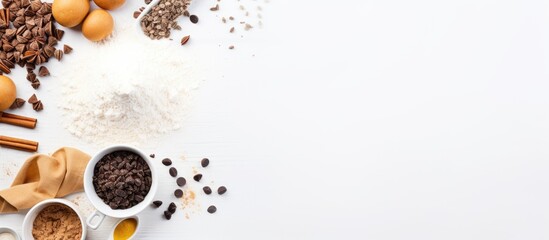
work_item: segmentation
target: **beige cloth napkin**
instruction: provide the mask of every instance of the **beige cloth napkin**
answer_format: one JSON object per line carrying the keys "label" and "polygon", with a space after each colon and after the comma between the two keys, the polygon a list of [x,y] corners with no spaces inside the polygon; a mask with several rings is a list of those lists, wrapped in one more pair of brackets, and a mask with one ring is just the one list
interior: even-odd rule
{"label": "beige cloth napkin", "polygon": [[77,149],[65,147],[58,150],[50,156],[42,154],[37,154],[32,156],[24,163],[12,184],[10,188],[0,191],[0,213],[10,213],[31,208],[36,204],[43,200],[58,197],[63,197],[69,194],[83,190],[83,177],[86,166],[91,157]]}

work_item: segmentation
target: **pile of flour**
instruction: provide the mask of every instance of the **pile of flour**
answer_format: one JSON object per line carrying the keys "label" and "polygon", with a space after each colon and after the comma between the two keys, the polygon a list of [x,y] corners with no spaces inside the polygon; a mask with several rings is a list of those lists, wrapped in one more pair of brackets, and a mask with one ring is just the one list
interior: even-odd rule
{"label": "pile of flour", "polygon": [[138,144],[152,137],[180,128],[192,96],[192,92],[202,80],[200,72],[193,64],[197,60],[182,51],[181,46],[169,41],[153,41],[130,26],[118,30],[113,37],[104,43],[95,44],[75,49],[71,60],[62,65],[65,70],[61,75],[63,80],[61,106],[64,118],[63,125],[74,135],[89,142],[99,145],[119,143]]}

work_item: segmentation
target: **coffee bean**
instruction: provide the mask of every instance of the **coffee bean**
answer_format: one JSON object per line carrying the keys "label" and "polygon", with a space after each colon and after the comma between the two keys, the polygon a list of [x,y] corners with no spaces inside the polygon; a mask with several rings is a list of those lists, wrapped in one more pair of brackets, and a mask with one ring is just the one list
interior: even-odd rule
{"label": "coffee bean", "polygon": [[169,206],[168,207],[168,212],[172,213],[171,214],[175,213],[177,207],[176,207],[175,203],[171,202]]}
{"label": "coffee bean", "polygon": [[216,212],[217,210],[217,209],[214,205],[210,205],[212,206],[209,206],[207,210],[208,212],[208,213],[212,214]]}
{"label": "coffee bean", "polygon": [[198,23],[198,19],[199,20],[197,16],[195,15],[191,15],[190,17],[190,21],[194,24]]}
{"label": "coffee bean", "polygon": [[164,215],[167,220],[170,220],[172,215],[173,214],[168,211],[164,211]]}
{"label": "coffee bean", "polygon": [[195,174],[197,175],[193,176],[193,179],[198,182],[202,179],[202,174]]}
{"label": "coffee bean", "polygon": [[155,158],[155,154],[151,154],[149,155],[151,158]]}
{"label": "coffee bean", "polygon": [[161,206],[162,205],[162,201],[158,200],[157,201],[153,201],[152,205],[157,208]]}
{"label": "coffee bean", "polygon": [[169,170],[169,174],[173,177],[176,177],[177,175],[177,169],[173,167],[172,166]]}
{"label": "coffee bean", "polygon": [[178,186],[183,187],[186,183],[186,179],[182,177],[178,177],[180,178],[177,178],[176,182]]}
{"label": "coffee bean", "polygon": [[166,158],[162,160],[162,163],[166,166],[170,166],[172,163],[171,159],[167,158]]}
{"label": "coffee bean", "polygon": [[207,186],[203,187],[203,189],[204,193],[208,195],[212,193],[212,189],[208,186]]}
{"label": "coffee bean", "polygon": [[183,195],[183,191],[180,189],[176,189],[174,192],[174,196],[177,198],[181,198]]}
{"label": "coffee bean", "polygon": [[209,159],[207,158],[205,158],[201,160],[201,166],[204,168],[208,166],[209,164]]}
{"label": "coffee bean", "polygon": [[227,192],[227,188],[224,186],[222,186],[218,188],[218,194],[221,195],[222,195]]}

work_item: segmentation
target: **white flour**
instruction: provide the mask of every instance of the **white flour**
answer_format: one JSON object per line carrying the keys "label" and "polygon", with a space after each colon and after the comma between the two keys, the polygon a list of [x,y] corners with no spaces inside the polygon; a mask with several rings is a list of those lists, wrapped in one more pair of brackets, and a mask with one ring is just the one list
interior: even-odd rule
{"label": "white flour", "polygon": [[192,90],[196,88],[201,79],[192,64],[196,60],[183,51],[179,45],[169,41],[151,41],[131,27],[127,27],[103,44],[94,44],[74,50],[72,59],[63,64],[64,69],[62,90],[63,94],[60,106],[63,111],[64,125],[72,134],[89,142],[99,145],[121,143],[138,144],[152,137],[180,128],[191,97]]}

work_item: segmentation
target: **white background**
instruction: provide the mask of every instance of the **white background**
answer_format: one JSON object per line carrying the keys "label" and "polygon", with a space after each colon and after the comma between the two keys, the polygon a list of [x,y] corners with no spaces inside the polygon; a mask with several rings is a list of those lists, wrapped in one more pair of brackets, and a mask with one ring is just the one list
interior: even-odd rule
{"label": "white background", "polygon": [[[139,239],[498,239],[549,239],[549,195],[548,190],[549,146],[549,2],[541,0],[471,0],[453,1],[427,0],[349,1],[275,0],[263,5],[264,27],[245,34],[243,38],[232,36],[209,9],[216,1],[196,1],[192,11],[200,16],[200,24],[182,23],[184,30],[192,35],[188,50],[213,59],[206,67],[212,73],[197,92],[193,109],[182,130],[151,141],[142,147],[147,151],[156,153],[158,157],[186,158],[175,163],[190,178],[192,169],[203,156],[212,159],[212,166],[204,171],[206,183],[226,184],[230,190],[225,197],[198,196],[199,209],[187,219],[181,213],[168,222],[162,219],[160,210],[148,209],[143,215]],[[19,113],[39,117],[38,129],[30,130],[0,125],[0,134],[39,140],[41,152],[47,153],[66,145],[75,146],[92,154],[100,148],[74,138],[59,125],[59,110],[55,108],[61,75],[50,78],[37,93],[44,100],[46,109],[37,115],[28,107]],[[1,173],[0,188],[8,187],[19,167],[29,154],[0,148]],[[166,172],[157,197],[168,202],[175,185]],[[131,20],[130,15],[142,2],[128,2],[124,9],[113,12],[118,22]],[[0,216],[0,225],[7,225],[21,231],[22,214]],[[20,72],[15,74],[20,95],[27,98],[33,91]],[[98,231],[89,233],[89,239],[105,239],[114,223],[111,219]],[[75,32],[69,32],[65,41],[75,48],[88,43]],[[222,0],[220,16],[228,16],[233,9],[223,5],[236,4],[234,0]],[[215,215],[204,213],[209,204],[219,206]],[[51,63],[52,74],[62,65]],[[199,190],[202,185],[191,183],[189,187]],[[237,47],[232,52],[226,48],[232,43]],[[250,6],[258,2],[241,0]],[[98,59],[98,65],[109,60]]]}

